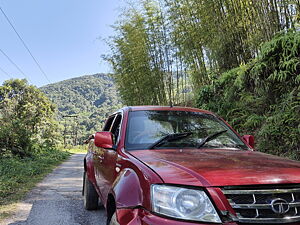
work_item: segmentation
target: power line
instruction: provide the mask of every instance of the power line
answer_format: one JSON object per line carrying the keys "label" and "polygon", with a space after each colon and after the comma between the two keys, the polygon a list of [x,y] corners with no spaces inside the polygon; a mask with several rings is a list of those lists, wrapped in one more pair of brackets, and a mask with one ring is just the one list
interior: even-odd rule
{"label": "power line", "polygon": [[9,76],[9,73],[8,73],[0,67],[0,70],[10,78],[14,79],[13,78],[10,74]]}
{"label": "power line", "polygon": [[20,73],[22,73],[25,78],[32,83],[32,82],[25,74],[15,62],[14,64],[14,62],[1,48],[0,51],[13,65],[17,68]]}
{"label": "power line", "polygon": [[31,52],[28,47],[25,43],[24,41],[19,34],[11,22],[8,17],[5,13],[1,7],[0,8],[0,9],[2,13],[5,17],[8,22],[15,32],[22,43],[23,45],[26,49],[38,67],[41,72],[42,72],[44,76],[47,80],[50,84],[51,83],[49,79],[44,71],[36,59]]}

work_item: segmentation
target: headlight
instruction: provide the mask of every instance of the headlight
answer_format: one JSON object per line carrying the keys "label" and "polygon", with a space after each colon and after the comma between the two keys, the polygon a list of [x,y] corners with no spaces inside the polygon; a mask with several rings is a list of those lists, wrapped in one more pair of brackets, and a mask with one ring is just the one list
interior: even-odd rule
{"label": "headlight", "polygon": [[164,215],[180,219],[207,222],[222,223],[215,209],[210,200],[204,191],[184,188],[172,186],[162,185],[151,185],[151,194],[152,208],[154,212]]}

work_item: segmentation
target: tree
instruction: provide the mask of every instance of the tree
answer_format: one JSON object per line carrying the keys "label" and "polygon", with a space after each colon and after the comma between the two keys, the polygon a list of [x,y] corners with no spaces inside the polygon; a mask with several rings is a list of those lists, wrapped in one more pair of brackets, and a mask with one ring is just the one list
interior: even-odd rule
{"label": "tree", "polygon": [[0,130],[0,155],[6,153],[11,153],[14,155],[18,155],[22,157],[26,156],[30,156],[32,152],[36,150],[36,145],[43,145],[41,144],[53,145],[57,127],[54,119],[56,108],[55,106],[40,90],[33,86],[28,84],[26,80],[14,79],[4,82],[3,86],[0,86],[0,119],[1,123]]}
{"label": "tree", "polygon": [[134,7],[122,14],[122,19],[115,27],[116,35],[110,39],[109,44],[113,54],[105,58],[111,63],[114,70],[117,84],[120,90],[121,96],[126,104],[155,104],[182,103],[186,100],[184,90],[191,89],[195,92],[203,86],[211,84],[215,78],[223,73],[241,65],[245,65],[258,55],[261,50],[261,44],[272,39],[276,33],[290,29],[296,29],[299,18],[299,0],[146,0],[139,0],[139,6]]}

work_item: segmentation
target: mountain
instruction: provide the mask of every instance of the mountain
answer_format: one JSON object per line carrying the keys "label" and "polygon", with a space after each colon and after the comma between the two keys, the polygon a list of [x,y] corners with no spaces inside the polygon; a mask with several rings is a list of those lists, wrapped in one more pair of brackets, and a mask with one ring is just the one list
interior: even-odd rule
{"label": "mountain", "polygon": [[59,111],[58,118],[62,126],[62,135],[66,132],[66,137],[68,143],[81,141],[91,134],[102,129],[103,124],[108,115],[120,108],[122,105],[113,80],[109,75],[103,74],[96,74],[94,75],[87,75],[66,80],[44,86],[40,88],[57,106]]}

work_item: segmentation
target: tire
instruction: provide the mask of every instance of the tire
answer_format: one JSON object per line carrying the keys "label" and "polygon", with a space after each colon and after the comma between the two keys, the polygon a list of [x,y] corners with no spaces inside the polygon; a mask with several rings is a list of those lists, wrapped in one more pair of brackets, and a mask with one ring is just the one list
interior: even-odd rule
{"label": "tire", "polygon": [[93,185],[89,180],[87,175],[85,171],[84,174],[84,186],[83,190],[84,202],[84,208],[88,210],[95,210],[97,209],[99,204],[98,205],[99,198],[98,194],[95,189]]}
{"label": "tire", "polygon": [[117,220],[116,213],[117,212],[115,212],[112,217],[109,223],[107,224],[112,225],[120,225]]}

